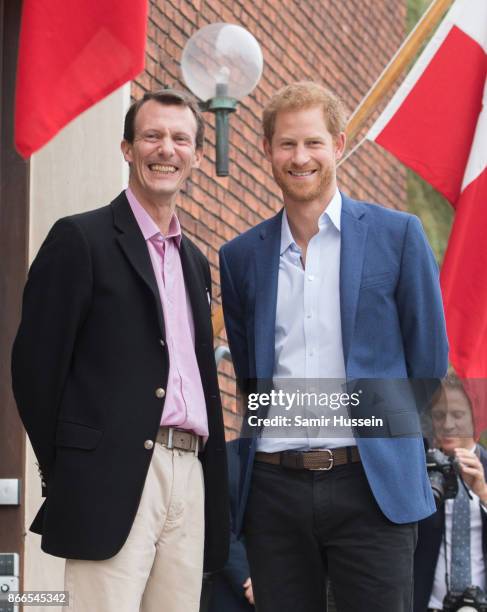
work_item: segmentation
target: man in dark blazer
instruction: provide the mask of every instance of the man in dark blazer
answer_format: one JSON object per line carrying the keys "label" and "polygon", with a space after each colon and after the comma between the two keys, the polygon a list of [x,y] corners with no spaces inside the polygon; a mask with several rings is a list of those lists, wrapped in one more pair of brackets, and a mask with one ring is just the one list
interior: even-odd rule
{"label": "man in dark blazer", "polygon": [[14,344],[12,368],[14,395],[40,467],[45,502],[30,529],[42,535],[42,550],[67,559],[65,581],[74,610],[131,612],[135,610],[176,612],[198,610],[203,564],[208,572],[220,568],[226,560],[228,544],[228,504],[223,422],[214,356],[210,315],[211,279],[209,264],[201,252],[181,231],[175,211],[176,198],[188,176],[201,159],[204,125],[195,101],[175,89],[145,94],[126,114],[122,151],[130,167],[129,188],[103,208],[59,220],[52,228],[31,267],[25,289],[21,324]]}
{"label": "man in dark blazer", "polygon": [[[336,434],[331,427],[316,439],[315,432],[301,429],[297,436],[280,437],[264,424],[259,436],[255,421],[246,420],[247,434],[240,441],[240,476],[237,530],[244,528],[255,599],[258,612],[323,612],[325,596],[325,573],[329,574],[339,612],[409,612],[412,606],[412,561],[416,538],[416,522],[434,512],[435,506],[427,476],[417,407],[405,384],[397,394],[391,381],[408,378],[425,379],[443,377],[447,366],[447,341],[436,264],[417,217],[353,199],[337,191],[336,164],[345,149],[344,114],[334,94],[315,83],[293,83],[273,95],[264,112],[264,149],[282,193],[285,210],[223,246],[220,252],[221,285],[226,328],[237,377],[244,392],[267,389],[267,381],[279,379],[298,385],[308,378],[318,384],[332,380],[381,379],[367,397],[390,395],[382,405],[384,427],[370,436]],[[330,416],[330,409],[322,408],[319,414]],[[273,414],[286,414],[282,405]],[[352,418],[360,411],[351,407]]]}
{"label": "man in dark blazer", "polygon": [[[470,528],[467,536],[470,541],[470,560],[471,579],[468,584],[461,585],[459,593],[472,584],[486,590],[487,552],[487,452],[475,441],[473,417],[471,403],[463,388],[462,383],[455,375],[450,374],[442,383],[442,389],[431,409],[433,437],[433,446],[439,448],[448,456],[455,456],[459,463],[461,474],[471,493],[470,510]],[[414,612],[425,612],[429,610],[441,610],[444,598],[449,589],[445,579],[445,570],[447,570],[451,581],[451,566],[452,552],[450,534],[446,544],[444,538],[447,530],[451,535],[453,506],[454,501],[449,499],[443,502],[434,514],[418,523],[418,542],[414,559]],[[445,543],[448,563],[445,567]]]}

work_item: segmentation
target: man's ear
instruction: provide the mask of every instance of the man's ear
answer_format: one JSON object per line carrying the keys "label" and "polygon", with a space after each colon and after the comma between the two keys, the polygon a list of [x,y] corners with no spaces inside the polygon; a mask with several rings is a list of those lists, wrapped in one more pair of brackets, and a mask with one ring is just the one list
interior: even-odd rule
{"label": "man's ear", "polygon": [[337,160],[341,159],[344,153],[346,145],[346,136],[344,132],[340,132],[334,143],[335,147],[335,156]]}
{"label": "man's ear", "polygon": [[265,156],[268,161],[272,161],[272,152],[271,143],[265,138],[264,137],[263,144],[263,148]]}
{"label": "man's ear", "polygon": [[192,164],[192,168],[199,168],[202,160],[203,158],[203,149],[202,147],[196,149],[194,159]]}
{"label": "man's ear", "polygon": [[121,145],[121,150],[124,158],[126,162],[130,163],[133,161],[132,154],[132,144],[125,140],[122,140]]}

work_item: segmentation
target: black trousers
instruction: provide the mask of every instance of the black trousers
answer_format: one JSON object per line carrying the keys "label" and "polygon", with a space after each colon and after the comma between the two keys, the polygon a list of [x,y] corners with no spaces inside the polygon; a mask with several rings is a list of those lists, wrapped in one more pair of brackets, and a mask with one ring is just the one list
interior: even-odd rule
{"label": "black trousers", "polygon": [[254,468],[244,527],[257,612],[324,612],[326,608],[326,578],[330,579],[338,612],[410,612],[412,608],[413,578],[413,555],[417,539],[417,523],[397,525],[391,522],[383,515],[374,499],[360,463],[338,466],[329,471],[298,471],[256,462]]}

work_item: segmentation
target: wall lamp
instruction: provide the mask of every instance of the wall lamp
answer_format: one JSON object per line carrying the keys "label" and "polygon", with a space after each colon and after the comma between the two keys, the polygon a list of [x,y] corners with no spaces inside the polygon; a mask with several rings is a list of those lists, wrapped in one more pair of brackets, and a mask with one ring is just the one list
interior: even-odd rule
{"label": "wall lamp", "polygon": [[182,76],[188,88],[200,101],[201,110],[215,113],[216,137],[216,158],[217,176],[229,176],[229,114],[236,110],[238,102],[252,91],[260,80],[263,68],[263,55],[259,44],[251,33],[241,26],[224,23],[216,23],[205,26],[196,32],[187,42],[184,48],[181,61]]}

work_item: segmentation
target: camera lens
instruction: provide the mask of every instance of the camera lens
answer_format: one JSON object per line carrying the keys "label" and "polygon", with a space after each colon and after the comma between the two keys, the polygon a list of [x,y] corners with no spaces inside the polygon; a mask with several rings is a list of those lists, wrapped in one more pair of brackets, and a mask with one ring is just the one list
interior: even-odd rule
{"label": "camera lens", "polygon": [[444,497],[445,490],[444,485],[444,478],[442,473],[433,471],[429,475],[430,483],[436,503],[438,506]]}

